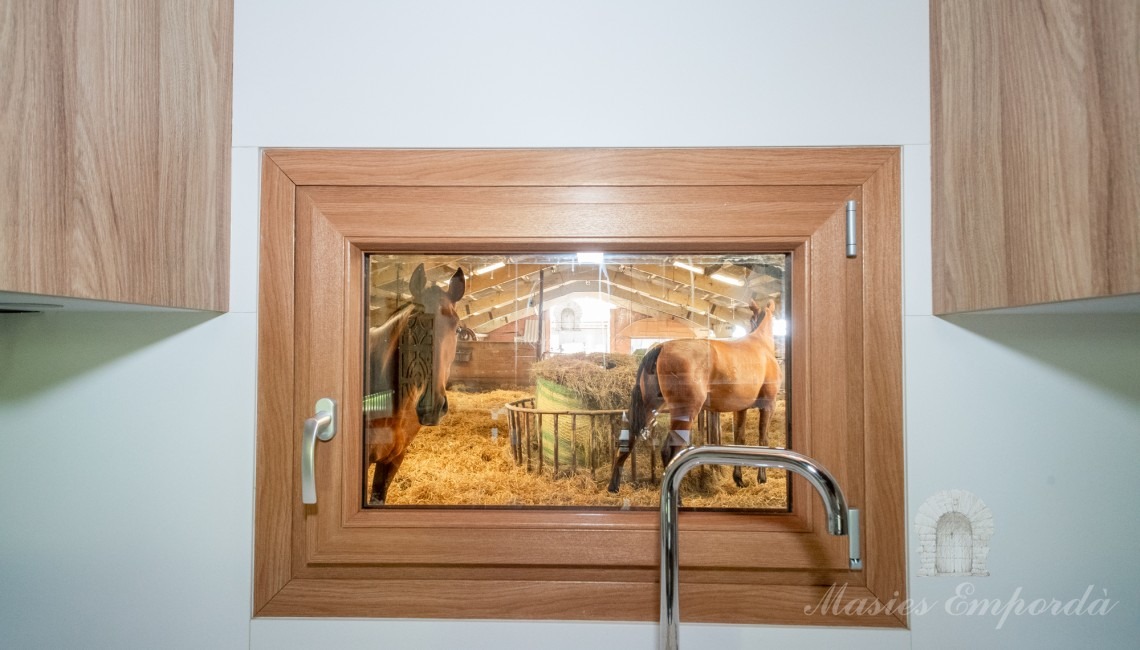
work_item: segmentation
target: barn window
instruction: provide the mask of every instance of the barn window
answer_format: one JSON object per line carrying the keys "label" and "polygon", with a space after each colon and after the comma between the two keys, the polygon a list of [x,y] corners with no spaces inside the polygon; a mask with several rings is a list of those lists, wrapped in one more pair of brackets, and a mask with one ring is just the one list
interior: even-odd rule
{"label": "barn window", "polygon": [[[657,525],[652,501],[637,502],[632,491],[653,484],[654,454],[631,454],[614,496],[605,479],[626,408],[554,408],[559,422],[533,419],[542,381],[532,366],[549,360],[572,347],[601,346],[595,365],[608,372],[620,353],[639,363],[657,341],[740,338],[766,313],[782,369],[783,424],[773,426],[770,440],[816,458],[836,476],[851,504],[863,510],[864,572],[849,571],[846,539],[828,536],[821,506],[798,476],[771,503],[703,503],[690,491],[681,518],[682,610],[687,620],[751,623],[904,626],[906,616],[890,609],[813,618],[811,610],[834,584],[846,584],[845,597],[905,600],[902,487],[898,150],[885,148],[792,150],[268,151],[264,158],[259,340],[258,477],[255,615],[642,620],[657,617]],[[533,502],[490,481],[418,473],[412,465],[460,439],[436,433],[470,415],[480,443],[455,457],[481,465],[501,462],[518,477],[569,486],[598,499],[590,504],[571,501],[566,488]],[[414,447],[387,469],[389,490],[376,494],[376,462],[410,430],[392,425],[400,417],[416,421],[414,441],[434,448],[419,454]],[[697,432],[729,432],[732,416],[707,409],[694,414],[690,442],[701,445]],[[601,300],[601,315],[580,317],[576,329],[561,327],[566,306]],[[846,205],[859,205],[858,256],[846,258]],[[593,423],[596,446],[590,450],[581,412],[608,410],[617,418]],[[755,494],[760,486],[754,473],[737,490],[739,494]],[[314,434],[335,419],[335,433],[323,443]],[[572,392],[556,381],[546,388],[559,400]],[[312,479],[302,490],[301,460]],[[495,395],[512,384],[521,394]],[[433,463],[454,471],[455,460]]]}
{"label": "barn window", "polygon": [[570,331],[578,329],[578,317],[573,308],[567,307],[562,309],[560,319],[561,325],[561,329]]}
{"label": "barn window", "polygon": [[[785,323],[789,299],[788,254],[740,253],[678,256],[610,251],[588,266],[574,253],[448,254],[367,254],[368,337],[364,347],[364,499],[367,506],[424,506],[657,508],[663,463],[658,454],[670,435],[671,412],[690,407],[692,444],[744,444],[786,448],[788,437],[786,402],[788,376],[785,329],[761,322],[761,304],[772,303],[771,320]],[[694,471],[681,491],[687,507],[727,510],[787,511],[789,486],[783,470],[738,477],[728,468],[702,466]],[[665,347],[667,358],[692,367],[700,402],[671,404],[659,390],[657,363],[642,363],[648,348],[633,350],[634,336],[679,344]],[[460,342],[456,326],[437,327],[439,354],[424,357],[437,366],[416,378],[403,373],[423,341],[412,332],[423,315],[411,308],[441,310],[474,335]],[[550,336],[516,336],[519,321]],[[639,425],[628,424],[639,410]],[[437,411],[424,416],[425,403]]]}

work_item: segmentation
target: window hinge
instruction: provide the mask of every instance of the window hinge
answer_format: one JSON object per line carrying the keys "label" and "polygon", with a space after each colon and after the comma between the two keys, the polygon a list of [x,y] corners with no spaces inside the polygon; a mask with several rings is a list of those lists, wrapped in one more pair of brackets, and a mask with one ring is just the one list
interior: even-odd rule
{"label": "window hinge", "polygon": [[856,229],[857,207],[857,202],[854,200],[848,200],[846,208],[846,258],[854,258],[857,254]]}

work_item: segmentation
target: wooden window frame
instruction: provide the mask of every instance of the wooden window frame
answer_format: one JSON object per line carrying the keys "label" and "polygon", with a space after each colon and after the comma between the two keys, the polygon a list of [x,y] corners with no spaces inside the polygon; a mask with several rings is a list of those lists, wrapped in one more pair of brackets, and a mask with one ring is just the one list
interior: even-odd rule
{"label": "wooden window frame", "polygon": [[[657,513],[366,509],[360,504],[360,424],[342,414],[342,433],[318,452],[318,489],[331,497],[317,506],[301,505],[297,478],[299,426],[312,408],[308,385],[327,380],[346,414],[360,411],[360,361],[348,361],[346,371],[314,378],[307,346],[319,311],[338,314],[333,341],[361,341],[362,252],[534,250],[609,250],[793,251],[793,295],[815,281],[805,270],[814,245],[836,243],[837,218],[781,221],[778,237],[759,234],[703,239],[691,220],[720,196],[758,196],[769,205],[794,204],[801,189],[820,188],[827,196],[855,198],[860,203],[859,258],[846,261],[830,294],[855,311],[837,311],[861,334],[847,341],[844,328],[816,329],[819,344],[846,344],[857,363],[827,382],[859,385],[838,409],[845,425],[860,433],[850,441],[793,447],[845,459],[852,468],[829,466],[862,516],[864,572],[846,571],[846,539],[825,537],[820,506],[804,482],[794,488],[792,511],[785,516],[682,513],[682,611],[685,621],[907,627],[905,611],[813,611],[833,585],[846,585],[843,598],[883,604],[906,599],[901,376],[900,156],[897,148],[835,149],[307,150],[267,150],[262,160],[258,413],[254,615],[615,620],[657,619]],[[447,201],[449,196],[541,196],[548,189],[553,203],[590,204],[590,217],[560,233],[523,228],[523,237],[503,238],[503,223],[468,223],[439,248],[413,236],[379,237],[372,205],[390,195],[394,201]],[[664,238],[643,232],[616,213],[607,196],[635,196],[641,191],[689,192],[699,201],[643,210],[672,220]],[[343,291],[312,291],[312,277],[343,277]],[[405,543],[399,552],[377,547],[377,539]],[[793,355],[810,356],[810,350],[793,338]],[[802,372],[792,376],[797,390],[809,388]],[[756,214],[740,214],[738,224],[755,224]],[[836,263],[815,252],[816,267]],[[827,319],[825,307],[817,306],[816,323]],[[807,313],[793,302],[794,319]],[[593,226],[610,233],[595,237]]]}

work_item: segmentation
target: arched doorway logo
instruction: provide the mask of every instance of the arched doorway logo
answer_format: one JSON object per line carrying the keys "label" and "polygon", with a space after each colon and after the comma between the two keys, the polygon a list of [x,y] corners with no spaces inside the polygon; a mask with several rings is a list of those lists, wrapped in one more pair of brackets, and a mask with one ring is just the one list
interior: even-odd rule
{"label": "arched doorway logo", "polygon": [[916,534],[919,542],[920,559],[919,576],[951,575],[958,576],[988,576],[986,561],[989,549],[989,541],[994,531],[992,512],[978,497],[965,490],[946,490],[937,493],[926,500],[919,509],[915,519]]}

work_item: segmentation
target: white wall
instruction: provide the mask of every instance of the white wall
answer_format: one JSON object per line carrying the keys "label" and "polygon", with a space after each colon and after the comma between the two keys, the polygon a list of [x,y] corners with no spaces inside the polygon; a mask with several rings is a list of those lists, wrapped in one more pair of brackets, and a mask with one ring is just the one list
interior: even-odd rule
{"label": "white wall", "polygon": [[989,504],[996,518],[989,577],[972,579],[979,596],[1006,599],[1021,585],[1024,598],[1076,598],[1091,584],[1122,602],[1107,617],[1011,617],[999,631],[992,618],[952,616],[941,609],[960,579],[911,577],[912,593],[938,605],[903,631],[684,625],[686,647],[1022,647],[1129,647],[1140,634],[1140,569],[1132,551],[1140,529],[1125,500],[1140,489],[1140,475],[1127,465],[1140,456],[1140,324],[1132,317],[976,317],[951,323],[930,315],[927,8],[925,0],[778,2],[300,2],[236,0],[232,313],[211,319],[175,314],[0,316],[0,643],[0,647],[38,647],[473,648],[593,647],[653,648],[654,630],[650,624],[394,621],[249,621],[253,480],[253,420],[258,146],[411,147],[904,145],[905,239],[905,345],[908,513],[939,489],[969,489]]}
{"label": "white wall", "polygon": [[927,13],[924,0],[849,2],[841,0],[803,2],[739,0],[702,3],[673,0],[541,2],[527,0],[392,2],[295,0],[283,2],[238,0],[236,18],[234,146],[371,147],[697,146],[903,144],[928,142]]}
{"label": "white wall", "polygon": [[152,314],[53,314],[0,316],[0,593],[0,648],[245,648],[248,631],[250,519],[253,409],[254,315]]}
{"label": "white wall", "polygon": [[223,315],[187,312],[66,312],[0,315],[0,543],[0,648],[249,648],[255,404],[257,153],[241,151],[234,154],[234,174],[230,312]]}

